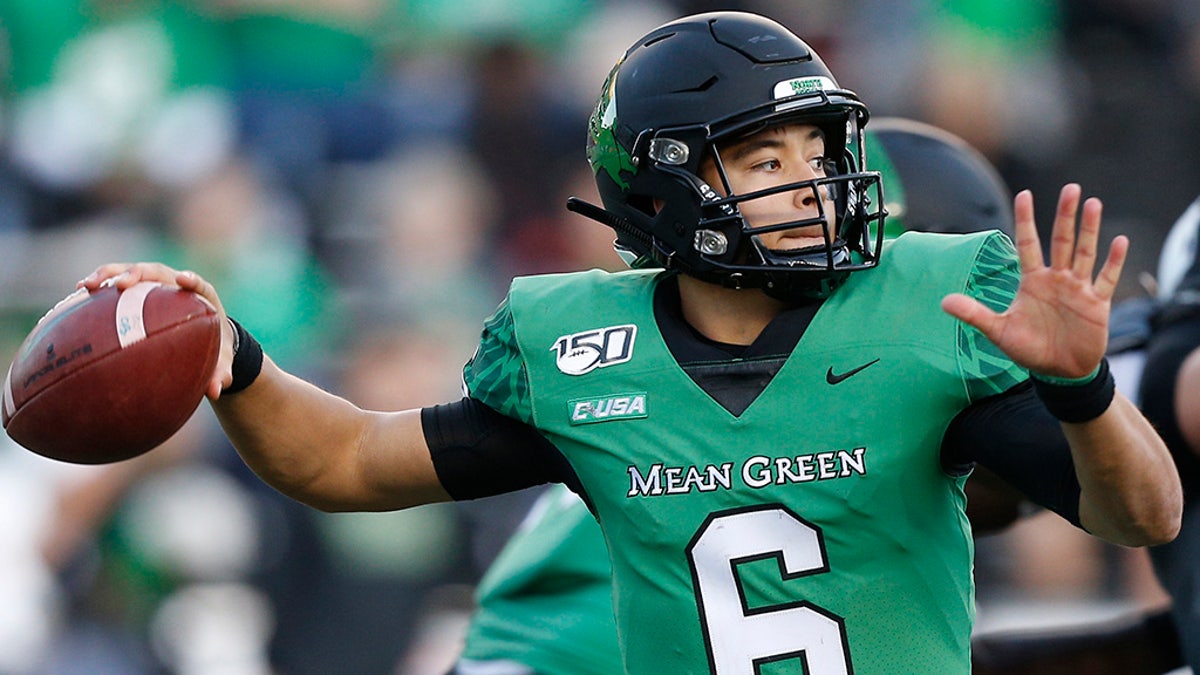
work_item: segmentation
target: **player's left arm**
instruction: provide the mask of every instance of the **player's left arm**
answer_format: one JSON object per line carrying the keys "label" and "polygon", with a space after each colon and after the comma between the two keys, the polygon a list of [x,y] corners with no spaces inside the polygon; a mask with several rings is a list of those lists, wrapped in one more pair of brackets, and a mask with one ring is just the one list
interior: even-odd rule
{"label": "player's left arm", "polygon": [[1182,513],[1182,492],[1176,467],[1160,437],[1135,406],[1118,391],[1108,409],[1098,417],[1086,423],[1064,423],[1063,428],[1071,447],[1081,487],[1080,522],[1088,531],[1114,543],[1129,545],[1154,545],[1168,542],[1178,534]]}
{"label": "player's left arm", "polygon": [[[1043,381],[1085,381],[1099,370],[1106,348],[1111,302],[1129,246],[1126,237],[1114,238],[1107,259],[1094,280],[1102,206],[1094,197],[1084,202],[1077,232],[1075,219],[1080,212],[1081,188],[1073,183],[1062,188],[1053,229],[1049,265],[1044,260],[1034,220],[1032,195],[1024,190],[1015,197],[1016,243],[1021,272],[1020,285],[1013,301],[1004,312],[996,312],[964,294],[950,294],[941,303],[945,311],[979,330],[1013,361]],[[1182,512],[1182,487],[1173,460],[1161,438],[1137,408],[1117,390],[1108,400],[1106,388],[1080,384],[1076,397],[1070,385],[1039,386],[1041,396],[1061,421],[1063,404],[1078,410],[1061,424],[1070,446],[1081,490],[1079,509],[1081,525],[1097,536],[1121,545],[1155,545],[1172,540],[1179,531]]]}

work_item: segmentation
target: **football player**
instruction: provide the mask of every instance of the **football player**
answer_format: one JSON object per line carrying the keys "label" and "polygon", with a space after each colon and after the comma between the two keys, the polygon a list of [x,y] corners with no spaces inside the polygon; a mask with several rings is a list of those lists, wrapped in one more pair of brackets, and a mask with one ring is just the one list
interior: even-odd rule
{"label": "football player", "polygon": [[[477,608],[469,624],[463,654],[451,675],[605,675],[621,671],[616,627],[613,619],[611,571],[601,529],[581,499],[560,485],[541,496],[476,588]],[[1013,235],[1011,193],[994,167],[974,148],[955,135],[917,121],[899,118],[873,118],[865,134],[868,161],[881,173],[887,212],[885,239],[891,239],[907,230],[950,233],[996,230]],[[1008,487],[989,482],[982,491],[978,480],[968,481],[968,514],[975,532],[1001,529],[1017,517],[1017,503]]]}
{"label": "football player", "polygon": [[1146,348],[1146,359],[1139,388],[1141,407],[1160,431],[1174,455],[1183,482],[1186,499],[1180,536],[1170,544],[1150,549],[1150,557],[1160,582],[1172,599],[1171,611],[1187,665],[1200,674],[1200,501],[1200,198],[1178,218],[1165,243],[1159,266],[1159,298],[1163,304],[1152,318],[1152,332]]}
{"label": "football player", "polygon": [[[589,126],[588,154],[604,207],[572,205],[614,228],[635,270],[520,277],[485,327],[478,350],[463,371],[467,397],[451,404],[396,412],[365,411],[278,368],[248,333],[230,321],[208,393],[223,427],[246,463],[263,479],[298,500],[326,510],[392,510],[440,500],[476,498],[547,482],[564,482],[585,499],[602,527],[613,567],[615,617],[626,672],[793,672],[801,665],[810,673],[966,672],[973,615],[972,549],[964,506],[965,469],[975,460],[1095,535],[1126,545],[1163,544],[1178,532],[1182,497],[1173,461],[1154,429],[1114,385],[1103,358],[1109,309],[1129,241],[1117,236],[1097,273],[1101,204],[1070,183],[1060,193],[1048,264],[1043,261],[1028,191],[1014,199],[1017,246],[999,232],[957,236],[911,233],[882,250],[884,218],[878,173],[867,170],[861,134],[870,114],[804,41],[773,20],[740,11],[687,16],[654,29],[632,46],[610,74]],[[154,263],[99,266],[81,285],[159,280],[199,292],[220,309],[220,296],[202,277]]]}

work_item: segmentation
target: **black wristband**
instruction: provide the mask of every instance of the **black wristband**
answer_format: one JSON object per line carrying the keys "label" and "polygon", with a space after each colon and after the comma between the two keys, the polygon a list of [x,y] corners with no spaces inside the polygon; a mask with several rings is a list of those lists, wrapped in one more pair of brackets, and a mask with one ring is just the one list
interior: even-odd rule
{"label": "black wristband", "polygon": [[239,323],[231,317],[227,317],[234,331],[234,353],[232,365],[232,381],[230,385],[222,390],[222,394],[232,394],[242,391],[253,383],[261,371],[263,360],[263,351],[259,342]]}
{"label": "black wristband", "polygon": [[1082,384],[1062,384],[1045,381],[1035,376],[1031,377],[1035,391],[1049,412],[1061,422],[1074,423],[1083,423],[1097,418],[1107,410],[1115,394],[1115,382],[1110,370],[1108,362],[1104,357],[1094,378]]}

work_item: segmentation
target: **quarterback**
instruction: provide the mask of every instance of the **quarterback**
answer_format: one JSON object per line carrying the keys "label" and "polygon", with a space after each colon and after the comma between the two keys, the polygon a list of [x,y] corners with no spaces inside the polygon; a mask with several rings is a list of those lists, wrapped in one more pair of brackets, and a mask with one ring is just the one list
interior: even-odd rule
{"label": "quarterback", "polygon": [[[477,608],[472,617],[461,656],[451,675],[607,675],[620,671],[618,638],[612,615],[611,574],[602,532],[578,496],[559,485],[543,493],[476,589]],[[975,149],[956,136],[913,120],[894,118],[873,118],[865,136],[871,165],[880,171],[886,190],[886,240],[907,231],[957,233],[996,230],[1012,235],[1011,193],[995,168]],[[977,470],[967,484],[968,514],[975,535],[1007,525],[1019,512],[1004,490],[998,494],[982,493]],[[728,463],[692,475],[707,477],[702,484],[713,489],[730,487],[733,465]],[[765,486],[771,479],[769,457],[745,464],[757,471],[745,480]],[[630,496],[645,494],[660,483],[656,480],[633,480]],[[1043,505],[1057,503],[1054,494],[1033,494],[1034,500]],[[855,468],[866,465],[852,458]]]}
{"label": "quarterback", "polygon": [[[224,329],[221,357],[207,392],[223,428],[247,464],[265,481],[300,501],[326,510],[386,510],[451,499],[469,499],[548,482],[564,483],[583,498],[601,526],[613,572],[613,603],[624,668],[629,673],[833,673],[968,672],[973,615],[972,548],[965,510],[963,465],[1013,443],[1066,461],[1032,480],[1052,483],[1064,516],[1101,538],[1132,546],[1171,541],[1180,526],[1181,494],[1173,461],[1154,429],[1114,387],[1104,357],[1109,308],[1129,242],[1118,236],[1096,272],[1102,206],[1071,183],[1060,192],[1048,264],[1044,261],[1027,191],[1014,201],[1016,245],[998,232],[956,236],[910,233],[884,247],[881,176],[867,168],[862,134],[870,113],[805,42],[774,21],[747,13],[721,12],[686,17],[659,27],[636,42],[612,70],[588,127],[588,153],[603,205],[572,201],[570,207],[613,228],[634,269],[517,278],[484,329],[477,352],[464,369],[465,399],[419,410],[369,412],[279,369],[235,320]],[[153,263],[103,265],[80,284],[91,289],[114,277],[119,288],[152,278],[201,293],[219,308],[219,294],[203,277]],[[654,465],[673,494],[630,495],[631,469],[644,478]],[[760,485],[748,485],[726,467],[761,466]]]}

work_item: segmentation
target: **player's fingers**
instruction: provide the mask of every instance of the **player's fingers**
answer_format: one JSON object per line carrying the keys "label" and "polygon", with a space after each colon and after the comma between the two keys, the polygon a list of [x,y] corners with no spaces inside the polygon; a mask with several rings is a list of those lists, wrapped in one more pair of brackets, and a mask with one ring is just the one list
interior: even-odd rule
{"label": "player's fingers", "polygon": [[106,281],[123,291],[142,281],[152,281],[153,279],[147,276],[145,268],[137,263],[129,267],[126,271]]}
{"label": "player's fingers", "polygon": [[1074,251],[1076,234],[1076,220],[1081,192],[1081,187],[1073,182],[1063,186],[1060,194],[1053,226],[1050,247],[1050,264],[1052,268],[1063,270],[1071,268]]}
{"label": "player's fingers", "polygon": [[1090,281],[1098,253],[1098,246],[1100,226],[1102,214],[1102,204],[1099,199],[1093,197],[1086,200],[1083,204],[1081,220],[1076,240],[1074,256],[1072,267],[1074,275],[1081,280]]}
{"label": "player's fingers", "polygon": [[182,289],[194,291],[198,291],[204,287],[207,283],[196,272],[189,270],[177,272],[175,280],[176,284]]}
{"label": "player's fingers", "polygon": [[211,304],[224,319],[225,313],[222,304],[214,286],[196,273],[190,271],[177,272],[175,276],[175,282],[180,288],[197,293]]}
{"label": "player's fingers", "polygon": [[181,273],[177,270],[165,264],[156,262],[145,262],[136,264],[131,268],[131,272],[135,270],[141,273],[143,280],[157,281],[165,284],[178,285],[178,279]]}
{"label": "player's fingers", "polygon": [[991,340],[996,331],[999,315],[974,299],[962,294],[950,294],[943,298],[941,305],[943,310],[958,319],[976,328]]}
{"label": "player's fingers", "polygon": [[1114,295],[1119,282],[1122,270],[1127,257],[1129,242],[1127,237],[1123,235],[1114,238],[1110,246],[1108,256],[1095,281],[1093,289],[1097,296],[1104,300],[1109,301]]}
{"label": "player's fingers", "polygon": [[232,375],[225,371],[218,369],[213,375],[209,382],[204,395],[211,400],[218,400],[224,388],[232,383]]}
{"label": "player's fingers", "polygon": [[101,265],[84,278],[77,282],[76,287],[91,290],[95,290],[103,283],[107,280],[124,273],[131,267],[131,263],[120,262],[122,263],[109,263]]}
{"label": "player's fingers", "polygon": [[1043,256],[1034,218],[1033,197],[1029,190],[1022,190],[1014,198],[1014,216],[1016,243],[1021,269],[1027,272],[1039,269],[1043,266]]}
{"label": "player's fingers", "polygon": [[112,278],[111,283],[115,284],[119,289],[124,290],[140,282],[147,281],[170,285],[179,286],[178,281],[181,273],[167,265],[156,262],[139,262],[128,265],[124,272]]}
{"label": "player's fingers", "polygon": [[211,400],[217,400],[224,389],[232,383],[232,369],[233,347],[235,340],[231,323],[222,317],[222,342],[220,354],[206,390],[206,396]]}
{"label": "player's fingers", "polygon": [[76,284],[94,291],[101,286],[112,285],[123,290],[143,280],[156,280],[148,267],[149,263],[109,263],[99,267],[89,275]]}

